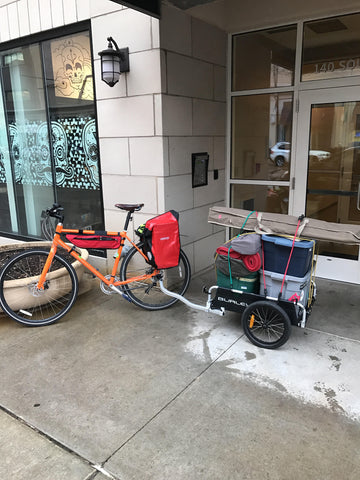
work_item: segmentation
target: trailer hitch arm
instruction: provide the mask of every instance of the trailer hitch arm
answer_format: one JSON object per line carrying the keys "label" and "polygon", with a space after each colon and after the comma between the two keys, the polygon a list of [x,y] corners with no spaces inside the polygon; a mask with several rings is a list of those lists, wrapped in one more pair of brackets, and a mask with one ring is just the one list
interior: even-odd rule
{"label": "trailer hitch arm", "polygon": [[167,295],[177,299],[186,305],[191,308],[209,313],[213,313],[220,316],[224,316],[225,312],[225,308],[217,309],[211,309],[211,293],[212,289],[218,287],[211,287],[208,291],[207,289],[208,298],[205,306],[199,305],[189,301],[183,296],[170,291],[164,287],[163,280],[160,278],[159,283],[161,291]]}

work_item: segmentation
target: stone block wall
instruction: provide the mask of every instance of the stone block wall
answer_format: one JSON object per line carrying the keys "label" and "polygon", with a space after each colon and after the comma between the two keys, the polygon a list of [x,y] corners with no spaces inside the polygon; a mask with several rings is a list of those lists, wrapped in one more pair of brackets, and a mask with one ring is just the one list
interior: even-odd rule
{"label": "stone block wall", "polygon": [[[225,174],[226,102],[227,35],[223,31],[194,18],[175,8],[163,6],[160,27],[160,44],[164,77],[162,101],[162,133],[164,142],[168,141],[168,175],[164,177],[165,209],[177,209],[181,214],[181,223],[182,243],[196,273],[212,264],[215,248],[224,241],[224,231],[207,223],[209,206],[223,203],[225,198]],[[191,153],[209,152],[209,166],[208,185],[192,189]],[[214,180],[214,170],[218,170],[218,179]]]}

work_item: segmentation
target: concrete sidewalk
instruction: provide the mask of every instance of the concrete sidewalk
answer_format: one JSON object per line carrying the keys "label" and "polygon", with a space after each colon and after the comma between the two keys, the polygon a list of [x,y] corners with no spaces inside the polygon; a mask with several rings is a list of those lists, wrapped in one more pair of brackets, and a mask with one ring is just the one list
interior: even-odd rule
{"label": "concrete sidewalk", "polygon": [[[164,312],[146,312],[116,296],[103,295],[94,279],[94,289],[80,297],[69,314],[56,324],[41,328],[22,327],[6,317],[0,317],[1,373],[0,407],[0,480],[104,480],[108,478],[127,480],[227,479],[278,480],[314,479],[319,480],[358,479],[360,475],[360,386],[357,373],[360,368],[360,305],[359,286],[318,280],[318,298],[306,330],[294,327],[290,339],[282,348],[273,351],[256,348],[244,337],[238,315],[231,313],[221,317],[192,310],[179,303]],[[186,298],[205,304],[205,297],[201,292],[202,283],[212,284],[208,275],[193,281]]]}

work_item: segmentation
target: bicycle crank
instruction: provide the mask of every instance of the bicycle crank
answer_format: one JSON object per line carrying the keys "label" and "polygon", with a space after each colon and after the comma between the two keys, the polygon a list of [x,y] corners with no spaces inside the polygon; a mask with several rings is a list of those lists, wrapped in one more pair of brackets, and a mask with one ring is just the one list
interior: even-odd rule
{"label": "bicycle crank", "polygon": [[[107,295],[111,295],[117,293],[115,290],[108,285],[102,281],[100,283],[100,287],[103,293],[104,293]],[[114,281],[116,282],[120,281],[120,278],[117,276],[115,276]],[[111,276],[112,275],[107,275],[104,277],[108,280],[110,280]]]}
{"label": "bicycle crank", "polygon": [[[117,287],[113,285],[108,285],[102,281],[101,281],[100,285],[101,291],[107,295],[111,295],[116,293],[121,295],[124,299],[131,303],[132,303],[132,299],[125,293],[122,291],[121,287]],[[118,276],[115,276],[114,281],[117,282],[121,280]],[[111,275],[107,275],[106,274],[105,278],[110,281]]]}

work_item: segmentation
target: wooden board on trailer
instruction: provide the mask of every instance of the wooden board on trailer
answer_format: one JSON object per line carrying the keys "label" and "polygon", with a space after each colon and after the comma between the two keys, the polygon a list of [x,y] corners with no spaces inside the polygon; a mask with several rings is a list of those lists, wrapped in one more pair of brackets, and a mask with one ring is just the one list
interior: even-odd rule
{"label": "wooden board on trailer", "polygon": [[[274,213],[258,212],[220,206],[214,206],[209,209],[208,223],[240,229],[241,228],[248,231],[255,231],[259,233],[285,235],[294,236],[298,225],[299,217]],[[350,245],[360,245],[360,225],[335,223],[303,217],[301,221],[298,233],[299,237],[312,239],[320,241],[328,241]]]}

